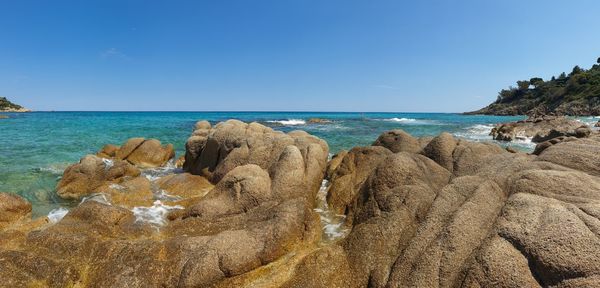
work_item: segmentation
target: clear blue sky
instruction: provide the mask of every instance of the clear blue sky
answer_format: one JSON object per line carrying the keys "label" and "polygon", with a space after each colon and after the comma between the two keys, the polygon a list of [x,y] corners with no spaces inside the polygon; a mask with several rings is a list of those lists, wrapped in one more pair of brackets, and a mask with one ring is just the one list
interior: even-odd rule
{"label": "clear blue sky", "polygon": [[211,110],[330,111],[425,111],[458,112],[476,109],[494,100],[499,90],[513,84],[517,80],[539,76],[547,78],[578,65],[588,68],[600,57],[600,1],[526,1],[522,0],[422,1],[274,0],[204,1],[94,1],[19,1],[0,0],[0,94],[34,110],[176,110],[207,111]]}

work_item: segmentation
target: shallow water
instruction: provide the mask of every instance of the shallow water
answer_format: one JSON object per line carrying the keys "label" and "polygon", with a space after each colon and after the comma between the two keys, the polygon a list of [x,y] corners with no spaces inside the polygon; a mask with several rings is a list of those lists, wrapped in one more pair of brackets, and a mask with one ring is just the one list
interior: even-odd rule
{"label": "shallow water", "polygon": [[[434,136],[444,131],[452,133],[456,136],[476,141],[492,141],[488,134],[494,123],[519,120],[523,117],[512,117],[467,115],[436,113],[340,113],[276,112],[35,112],[22,114],[14,113],[6,113],[12,118],[0,120],[0,191],[18,193],[31,201],[34,207],[34,216],[47,214],[52,210],[61,207],[71,207],[79,203],[62,200],[56,196],[54,188],[63,171],[70,163],[77,162],[83,155],[94,153],[107,143],[120,144],[132,137],[156,138],[165,143],[174,143],[178,156],[183,155],[185,142],[191,132],[196,121],[205,119],[213,123],[233,118],[245,121],[257,121],[281,131],[301,129],[324,139],[329,143],[331,153],[361,145],[370,145],[380,133],[392,129],[403,129],[415,136]],[[535,146],[525,141],[500,145],[510,145],[523,150],[530,150]],[[333,123],[313,124],[307,123],[310,118],[330,119]],[[147,171],[147,177],[161,176],[163,170]],[[597,121],[597,118],[585,117],[580,120],[591,123]]]}

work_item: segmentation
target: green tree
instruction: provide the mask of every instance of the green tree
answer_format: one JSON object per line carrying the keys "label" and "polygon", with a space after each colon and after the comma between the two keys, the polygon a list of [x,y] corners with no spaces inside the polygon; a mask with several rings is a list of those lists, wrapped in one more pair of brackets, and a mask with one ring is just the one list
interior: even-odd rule
{"label": "green tree", "polygon": [[544,83],[543,79],[538,77],[534,77],[529,80],[530,84],[536,87],[538,87],[540,85]]}
{"label": "green tree", "polygon": [[583,69],[578,66],[577,64],[576,67],[575,65],[571,73],[569,74],[571,75],[575,75],[579,74],[583,72]]}
{"label": "green tree", "polygon": [[530,81],[524,80],[522,81],[517,81],[517,86],[519,90],[528,90],[530,85]]}

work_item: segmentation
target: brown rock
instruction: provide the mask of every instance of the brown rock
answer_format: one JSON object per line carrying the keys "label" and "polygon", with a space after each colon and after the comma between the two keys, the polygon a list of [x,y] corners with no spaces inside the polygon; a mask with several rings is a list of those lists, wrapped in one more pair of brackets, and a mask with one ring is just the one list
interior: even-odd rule
{"label": "brown rock", "polygon": [[334,122],[332,121],[327,119],[317,118],[311,118],[309,119],[308,119],[307,123],[312,124],[329,124]]}
{"label": "brown rock", "polygon": [[140,171],[132,165],[125,161],[117,160],[105,160],[93,155],[87,155],[81,159],[79,163],[74,164],[68,167],[56,187],[57,193],[60,197],[70,199],[77,199],[83,196],[96,192],[95,190],[108,182],[117,182],[126,177],[135,177],[140,175]]}
{"label": "brown rock", "polygon": [[453,152],[457,145],[457,142],[451,134],[445,132],[432,139],[424,149],[422,153],[426,156],[433,160],[441,166],[447,169],[448,171],[453,172],[454,161],[453,156]]}
{"label": "brown rock", "polygon": [[376,141],[371,145],[376,146],[382,146],[390,150],[395,153],[402,152],[418,153],[422,149],[419,141],[407,133],[400,129],[399,129],[386,132],[380,135]]}
{"label": "brown rock", "polygon": [[213,186],[205,177],[194,175],[187,173],[181,173],[179,174],[174,174],[163,177],[156,181],[159,188],[165,191],[170,195],[179,196],[185,198],[197,197],[201,197],[205,195],[211,190]]}
{"label": "brown rock", "polygon": [[168,144],[165,146],[161,146],[161,142],[155,139],[149,139],[151,140],[146,140],[142,143],[127,156],[126,160],[135,165],[139,167],[145,168],[158,167],[163,166],[171,159],[175,156],[174,148],[172,144]]}
{"label": "brown rock", "polygon": [[124,160],[136,149],[146,140],[143,138],[138,138],[140,137],[136,138],[131,138],[126,141],[115,154],[118,159]]}
{"label": "brown rock", "polygon": [[350,213],[350,206],[352,206],[358,194],[360,188],[363,183],[375,168],[393,152],[381,146],[369,146],[367,147],[356,147],[350,150],[344,157],[334,173],[330,178],[330,187],[327,196],[327,202],[332,210],[338,214],[346,214]]}
{"label": "brown rock", "polygon": [[0,229],[1,229],[11,223],[30,216],[32,210],[32,206],[30,202],[19,196],[15,194],[5,193],[0,193]]}
{"label": "brown rock", "polygon": [[336,170],[342,162],[343,158],[347,155],[348,151],[344,150],[342,150],[335,155],[334,155],[328,163],[327,165],[325,178],[327,179],[331,179]]}
{"label": "brown rock", "polygon": [[96,156],[103,158],[112,158],[116,157],[116,154],[120,147],[115,145],[109,144],[108,144],[104,146],[103,147],[101,150],[97,152]]}

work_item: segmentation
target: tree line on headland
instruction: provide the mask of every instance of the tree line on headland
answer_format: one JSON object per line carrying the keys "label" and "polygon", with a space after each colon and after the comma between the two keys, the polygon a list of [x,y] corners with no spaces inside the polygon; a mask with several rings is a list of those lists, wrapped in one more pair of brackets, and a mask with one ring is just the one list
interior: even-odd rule
{"label": "tree line on headland", "polygon": [[590,69],[584,69],[576,65],[569,74],[563,73],[546,81],[541,78],[535,77],[528,80],[517,81],[516,86],[501,90],[496,101],[486,107],[476,111],[469,112],[465,114],[510,115],[528,115],[532,116],[541,115],[568,115],[577,116],[600,115],[600,57]]}

